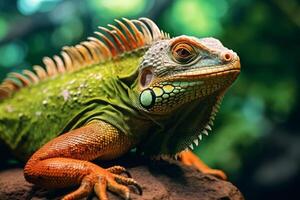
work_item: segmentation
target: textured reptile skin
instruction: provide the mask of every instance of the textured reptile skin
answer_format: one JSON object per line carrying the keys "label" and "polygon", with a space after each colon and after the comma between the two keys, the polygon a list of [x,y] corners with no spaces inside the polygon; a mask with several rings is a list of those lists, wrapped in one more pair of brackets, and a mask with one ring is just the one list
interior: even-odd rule
{"label": "textured reptile skin", "polygon": [[98,158],[103,159],[111,159],[119,156],[130,149],[133,143],[130,139],[111,125],[101,121],[94,121],[83,127],[62,135],[54,139],[46,144],[33,155],[26,165],[24,170],[25,178],[30,182],[46,187],[64,187],[76,184],[81,184],[78,190],[66,196],[65,199],[72,199],[84,196],[88,193],[95,187],[95,192],[104,199],[106,186],[112,191],[116,191],[123,196],[129,195],[129,189],[123,185],[118,184],[115,179],[117,179],[125,185],[131,184],[136,185],[134,180],[120,176],[119,174],[124,171],[122,167],[113,167],[106,170],[88,161]]}

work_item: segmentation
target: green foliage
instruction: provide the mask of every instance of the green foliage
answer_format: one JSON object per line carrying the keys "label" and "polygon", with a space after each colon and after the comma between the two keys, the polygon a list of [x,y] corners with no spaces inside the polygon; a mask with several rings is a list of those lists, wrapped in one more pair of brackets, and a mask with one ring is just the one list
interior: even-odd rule
{"label": "green foliage", "polygon": [[[200,37],[207,36],[216,36],[220,34],[222,30],[221,23],[221,18],[226,12],[228,8],[227,1],[223,0],[215,0],[211,1],[199,0],[198,1],[192,0],[188,0],[184,1],[178,1],[171,6],[169,10],[163,15],[165,26],[177,35],[181,34],[192,35],[196,35]],[[173,23],[169,23],[171,18]]]}

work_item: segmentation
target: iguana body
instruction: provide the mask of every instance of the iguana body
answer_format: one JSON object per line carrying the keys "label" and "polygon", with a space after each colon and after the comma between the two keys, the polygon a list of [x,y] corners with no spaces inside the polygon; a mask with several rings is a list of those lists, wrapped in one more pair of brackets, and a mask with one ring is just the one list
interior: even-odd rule
{"label": "iguana body", "polygon": [[182,151],[188,147],[193,149],[193,143],[198,146],[198,135],[207,134],[224,93],[236,78],[240,70],[239,58],[234,52],[224,47],[218,40],[211,38],[198,39],[193,37],[181,36],[170,39],[167,34],[161,32],[151,20],[143,18],[139,20],[124,20],[125,24],[117,20],[120,28],[110,25],[112,30],[101,28],[109,37],[97,32],[101,39],[92,38],[74,47],[65,47],[60,57],[44,58],[46,69],[35,67],[36,74],[25,70],[23,74],[12,74],[0,87],[0,95],[3,99],[0,103],[0,137],[14,152],[19,158],[26,160],[31,156],[24,169],[25,178],[30,182],[46,187],[65,187],[71,185],[80,185],[79,189],[63,198],[74,199],[87,196],[93,189],[100,199],[106,199],[106,188],[117,193],[125,198],[129,198],[129,189],[124,185],[134,185],[140,189],[140,187],[133,179],[120,176],[126,170],[120,166],[104,169],[89,162],[97,158],[111,159],[121,155],[134,147],[148,155],[179,155],[183,163],[196,166],[203,171],[223,176],[222,172],[210,169],[188,151]]}
{"label": "iguana body", "polygon": [[[81,126],[94,118],[98,118],[106,121],[117,127],[121,130],[134,136],[138,136],[138,133],[132,131],[134,122],[144,117],[134,112],[139,112],[128,105],[132,103],[128,95],[136,95],[120,79],[116,74],[121,77],[127,77],[126,73],[130,74],[138,65],[141,55],[129,55],[118,61],[111,62],[86,68],[70,73],[66,73],[41,82],[32,86],[23,88],[15,94],[13,98],[5,99],[0,105],[1,115],[0,120],[1,136],[6,142],[22,159],[26,159],[43,144],[63,133]],[[126,110],[130,113],[120,112],[116,113],[116,110],[124,111]],[[127,114],[130,121],[124,122]],[[108,112],[113,115],[108,116]],[[16,152],[23,152],[21,154]]]}

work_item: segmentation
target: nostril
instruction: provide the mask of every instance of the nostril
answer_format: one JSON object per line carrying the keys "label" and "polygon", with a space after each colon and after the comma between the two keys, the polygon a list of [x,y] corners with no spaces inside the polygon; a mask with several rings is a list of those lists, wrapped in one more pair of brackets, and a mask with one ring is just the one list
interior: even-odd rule
{"label": "nostril", "polygon": [[224,52],[222,55],[222,59],[227,62],[231,61],[233,58],[232,54],[229,52]]}
{"label": "nostril", "polygon": [[227,53],[224,55],[224,56],[226,60],[230,60],[231,59],[231,55]]}

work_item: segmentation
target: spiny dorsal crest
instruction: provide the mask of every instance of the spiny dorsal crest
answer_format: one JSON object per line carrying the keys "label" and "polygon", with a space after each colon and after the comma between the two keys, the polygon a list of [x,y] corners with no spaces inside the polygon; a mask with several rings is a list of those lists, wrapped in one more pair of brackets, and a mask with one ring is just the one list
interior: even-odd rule
{"label": "spiny dorsal crest", "polygon": [[0,100],[9,97],[16,91],[20,89],[37,83],[49,77],[51,77],[67,72],[73,71],[96,64],[98,64],[117,57],[124,53],[148,46],[156,41],[169,38],[168,34],[161,31],[153,21],[147,18],[139,18],[139,20],[129,20],[125,18],[122,18],[123,22],[119,20],[115,19],[116,22],[120,28],[114,25],[108,24],[109,29],[104,27],[98,27],[101,32],[95,30],[95,34],[99,37],[88,37],[87,41],[84,41],[74,46],[67,46],[63,47],[60,56],[54,55],[53,58],[48,57],[44,57],[43,61],[45,68],[37,65],[33,66],[34,72],[24,69],[22,73],[10,73],[0,86]]}

